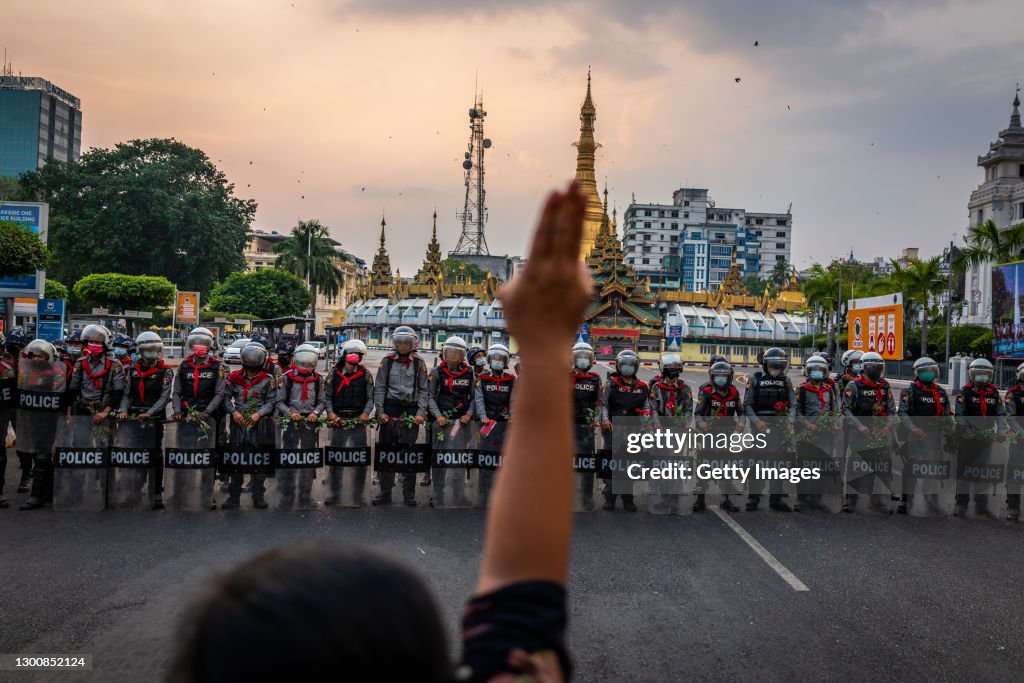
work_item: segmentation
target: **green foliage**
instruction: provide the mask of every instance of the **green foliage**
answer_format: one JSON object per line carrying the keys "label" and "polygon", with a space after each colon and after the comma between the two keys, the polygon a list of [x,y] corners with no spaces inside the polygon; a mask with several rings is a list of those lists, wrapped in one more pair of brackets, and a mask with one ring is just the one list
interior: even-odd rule
{"label": "green foliage", "polygon": [[822,333],[813,336],[809,334],[801,336],[798,341],[798,348],[812,348],[819,351],[825,350],[828,343],[827,335]]}
{"label": "green foliage", "polygon": [[452,258],[442,260],[442,266],[445,280],[449,282],[454,282],[457,276],[463,276],[468,277],[471,283],[481,283],[487,280],[487,271],[476,264],[468,263]]}
{"label": "green foliage", "polygon": [[17,276],[32,275],[34,271],[46,269],[50,262],[50,253],[46,245],[33,233],[13,221],[0,221],[0,275],[7,276]]}
{"label": "green foliage", "polygon": [[83,154],[78,162],[64,163],[51,160],[40,169],[21,175],[22,198],[50,203],[49,243],[55,258],[52,274],[62,281],[75,281],[90,273],[105,272],[115,265],[133,275],[162,275],[182,289],[208,292],[216,281],[245,266],[243,254],[256,208],[255,202],[234,197],[234,188],[203,152],[172,139],[148,139],[118,144],[112,149],[93,149]]}
{"label": "green foliage", "polygon": [[954,269],[962,273],[973,267],[988,263],[1002,263],[1016,260],[1024,246],[1024,224],[1014,225],[1002,231],[991,219],[970,228],[967,237],[967,246],[958,252],[953,262]]}
{"label": "green foliage", "polygon": [[938,256],[926,261],[911,259],[905,266],[894,260],[892,262],[893,272],[878,283],[888,292],[902,292],[904,296],[904,317],[905,325],[914,326],[920,314],[923,314],[923,323],[920,338],[920,356],[927,355],[929,332],[928,326],[932,315],[936,313],[936,307],[932,300],[939,294],[946,291],[948,283],[947,278],[941,271],[941,262]]}
{"label": "green foliage", "polygon": [[240,312],[245,311],[259,319],[301,315],[310,304],[311,296],[303,281],[295,275],[284,270],[273,268],[267,268],[252,272],[234,272],[213,289],[209,301],[210,308],[221,311]]}
{"label": "green foliage", "polygon": [[979,353],[989,357],[993,351],[993,334],[991,328],[986,328],[975,340],[970,343],[970,351],[974,353]]}
{"label": "green foliage", "polygon": [[344,257],[344,252],[331,243],[327,228],[314,219],[300,222],[292,229],[292,235],[275,246],[275,251],[278,255],[275,263],[277,267],[295,275],[300,279],[309,281],[312,305],[312,318],[316,318],[315,306],[317,294],[321,293],[329,299],[335,298],[342,292],[344,285],[344,275],[338,260]]}
{"label": "green foliage", "polygon": [[70,295],[67,287],[58,281],[48,278],[45,282],[45,298],[58,299],[68,300]]}
{"label": "green foliage", "polygon": [[153,308],[168,306],[173,303],[175,288],[173,284],[164,277],[127,275],[118,273],[94,273],[79,280],[73,287],[74,296],[83,302],[110,308],[115,311],[134,310],[149,310]]}
{"label": "green foliage", "polygon": [[20,196],[21,191],[21,187],[16,179],[7,177],[0,176],[0,200],[14,200]]}
{"label": "green foliage", "polygon": [[[976,352],[991,353],[991,329],[981,325],[965,325],[956,325],[950,329],[950,343],[951,355],[960,352]],[[913,356],[926,355],[936,358],[943,358],[945,351],[946,325],[942,322],[930,325],[927,335],[927,353],[919,354],[921,334],[921,328],[916,328],[905,331],[904,340],[906,350]]]}

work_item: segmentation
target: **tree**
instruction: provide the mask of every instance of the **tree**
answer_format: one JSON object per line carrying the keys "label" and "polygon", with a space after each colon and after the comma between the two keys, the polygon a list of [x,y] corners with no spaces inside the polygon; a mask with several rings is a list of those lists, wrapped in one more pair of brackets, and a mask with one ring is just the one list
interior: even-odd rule
{"label": "tree", "polygon": [[1012,226],[1002,231],[991,219],[970,228],[966,238],[967,246],[958,252],[953,261],[953,267],[958,272],[963,273],[972,268],[991,263],[1001,263],[1015,260],[1024,248],[1024,223]]}
{"label": "tree", "polygon": [[793,269],[790,263],[783,260],[776,261],[768,279],[771,284],[778,288],[784,287],[789,281]]}
{"label": "tree", "polygon": [[61,283],[59,281],[47,278],[45,282],[45,298],[69,300],[69,290]]}
{"label": "tree", "polygon": [[203,152],[172,139],[148,139],[118,144],[112,149],[91,149],[76,162],[66,163],[50,160],[40,169],[21,175],[22,198],[50,203],[49,243],[56,259],[52,273],[62,281],[75,281],[90,273],[104,273],[114,265],[132,275],[158,275],[168,278],[182,289],[208,292],[215,282],[244,267],[243,252],[249,238],[249,226],[256,212],[256,203],[233,196],[234,187]]}
{"label": "tree", "polygon": [[267,268],[252,272],[234,272],[212,290],[209,307],[217,310],[235,313],[250,313],[262,319],[300,315],[310,304],[311,296],[303,281],[295,275],[284,270],[273,268]]}
{"label": "tree", "polygon": [[21,191],[20,185],[16,179],[8,177],[0,176],[0,200],[14,200],[20,195]]}
{"label": "tree", "polygon": [[308,281],[312,302],[310,308],[311,316],[314,320],[314,334],[315,332],[316,306],[317,295],[321,293],[328,298],[335,298],[342,292],[345,280],[344,273],[338,263],[340,259],[345,258],[344,252],[337,248],[329,238],[328,229],[315,219],[299,222],[292,230],[292,235],[275,246],[275,251],[278,255],[275,264],[277,268],[290,272],[299,278]]}
{"label": "tree", "polygon": [[119,311],[130,310],[148,310],[158,307],[170,306],[173,302],[176,287],[166,278],[155,276],[136,276],[117,273],[97,273],[86,276],[74,284],[73,291],[76,297],[84,303],[89,303]]}
{"label": "tree", "polygon": [[486,281],[487,277],[487,272],[477,264],[469,263],[453,258],[448,258],[441,261],[444,277],[447,282],[455,282],[456,278],[464,276],[468,278],[469,282],[476,284]]}
{"label": "tree", "polygon": [[16,222],[7,220],[0,222],[0,276],[11,277],[29,275],[38,270],[46,269],[50,263],[51,256],[46,244],[41,241],[39,237]]}
{"label": "tree", "polygon": [[810,277],[801,283],[801,287],[810,309],[821,313],[826,320],[835,321],[834,327],[830,326],[829,339],[827,351],[834,356],[838,352],[839,338],[843,336],[846,322],[841,313],[848,300],[862,296],[870,296],[878,286],[878,279],[869,265],[849,261],[835,260],[826,267],[819,264],[813,264],[810,269]]}
{"label": "tree", "polygon": [[744,286],[748,294],[755,296],[761,296],[767,287],[769,291],[773,296],[777,293],[778,289],[772,286],[772,283],[767,280],[761,279],[757,274],[751,274],[744,277]]}
{"label": "tree", "polygon": [[904,320],[913,324],[920,313],[921,321],[920,350],[921,357],[928,355],[928,340],[930,315],[935,307],[933,298],[947,289],[947,277],[942,273],[940,256],[925,261],[914,259],[908,261],[906,267],[895,260],[891,261],[894,271],[880,282],[888,288],[889,293],[902,292],[904,299]]}

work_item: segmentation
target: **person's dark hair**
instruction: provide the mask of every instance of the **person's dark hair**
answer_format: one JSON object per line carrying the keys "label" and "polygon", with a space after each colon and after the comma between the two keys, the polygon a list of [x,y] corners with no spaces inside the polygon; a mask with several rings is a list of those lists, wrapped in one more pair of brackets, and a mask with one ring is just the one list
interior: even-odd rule
{"label": "person's dark hair", "polygon": [[183,621],[180,646],[171,665],[168,681],[193,682],[240,680],[328,680],[334,676],[353,681],[387,680],[450,681],[452,672],[445,629],[432,593],[423,580],[407,567],[376,552],[353,546],[327,542],[309,542],[275,549],[258,556],[214,581],[208,592],[192,608]]}

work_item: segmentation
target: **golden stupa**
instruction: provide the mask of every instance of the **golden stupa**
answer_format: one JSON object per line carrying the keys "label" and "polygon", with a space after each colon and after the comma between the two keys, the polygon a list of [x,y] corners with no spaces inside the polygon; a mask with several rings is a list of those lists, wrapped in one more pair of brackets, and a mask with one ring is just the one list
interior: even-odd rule
{"label": "golden stupa", "polygon": [[578,150],[577,165],[575,177],[583,194],[587,197],[587,205],[584,216],[584,225],[580,256],[580,260],[585,260],[593,248],[597,236],[606,217],[606,212],[598,192],[595,171],[595,151],[599,147],[594,138],[594,122],[596,118],[596,110],[591,95],[591,77],[588,69],[587,93],[580,111],[581,127],[579,142],[574,143]]}

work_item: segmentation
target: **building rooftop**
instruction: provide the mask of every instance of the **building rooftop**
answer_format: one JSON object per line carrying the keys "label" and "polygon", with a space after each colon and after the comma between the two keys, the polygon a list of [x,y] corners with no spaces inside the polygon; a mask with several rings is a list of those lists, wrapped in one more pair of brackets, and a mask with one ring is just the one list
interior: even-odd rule
{"label": "building rooftop", "polygon": [[55,96],[76,109],[81,109],[80,99],[49,81],[40,77],[24,76],[17,76],[5,74],[0,76],[0,90],[38,90]]}

